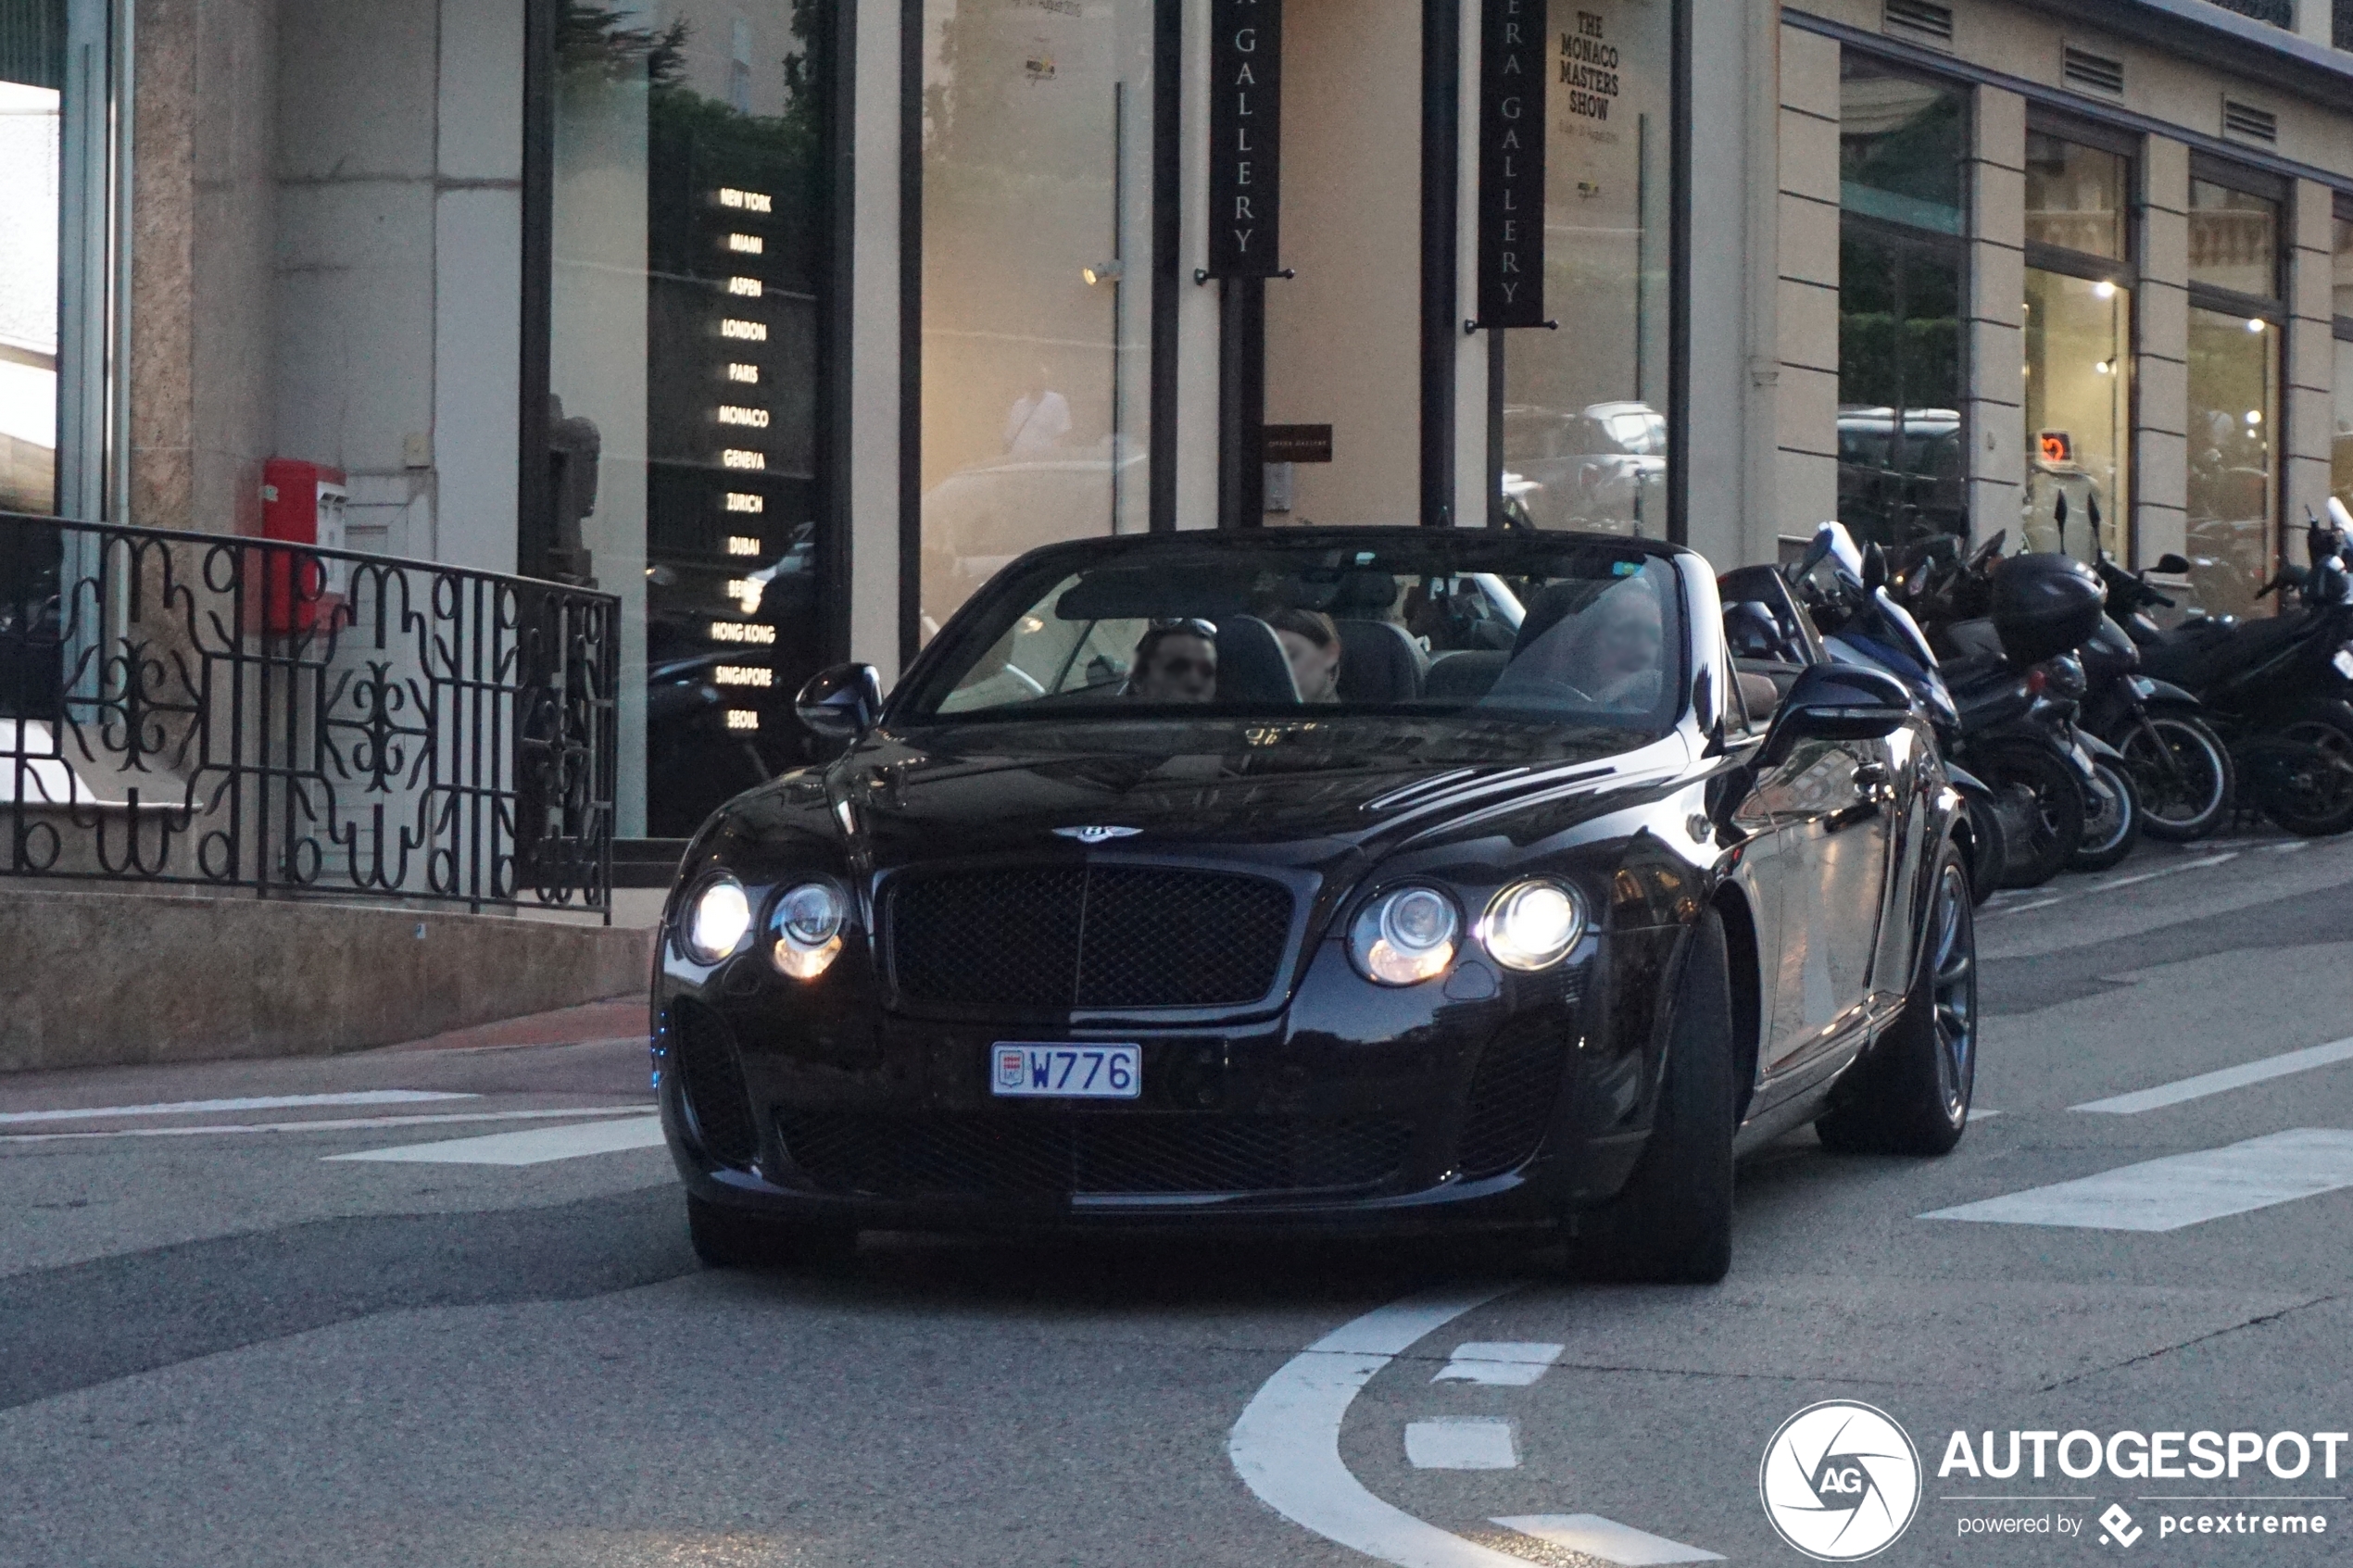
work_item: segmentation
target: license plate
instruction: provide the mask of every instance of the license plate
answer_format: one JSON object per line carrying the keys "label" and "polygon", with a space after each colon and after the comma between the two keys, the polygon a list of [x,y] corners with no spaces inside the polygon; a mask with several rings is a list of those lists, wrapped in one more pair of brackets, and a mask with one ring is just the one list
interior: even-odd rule
{"label": "license plate", "polygon": [[1000,1042],[992,1048],[991,1090],[996,1097],[1132,1099],[1140,1095],[1140,1047],[1132,1044],[1039,1044]]}
{"label": "license plate", "polygon": [[2341,646],[2332,657],[2332,664],[2338,673],[2349,680],[2353,680],[2353,651]]}

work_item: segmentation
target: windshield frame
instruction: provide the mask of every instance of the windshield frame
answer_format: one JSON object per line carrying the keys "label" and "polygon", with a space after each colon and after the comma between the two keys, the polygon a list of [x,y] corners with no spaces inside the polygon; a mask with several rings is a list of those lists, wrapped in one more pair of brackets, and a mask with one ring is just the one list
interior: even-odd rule
{"label": "windshield frame", "polygon": [[[1663,542],[1584,531],[1547,531],[1541,535],[1479,531],[1308,527],[1262,531],[1201,531],[1066,541],[1038,547],[1007,563],[968,598],[914,659],[885,701],[880,724],[899,733],[999,726],[1223,722],[1244,724],[1308,720],[1320,723],[1383,723],[1405,718],[1443,723],[1457,719],[1523,723],[1533,731],[1554,727],[1623,732],[1646,746],[1692,721],[1695,678],[1704,662],[1693,643],[1696,635],[1689,549]],[[1672,702],[1662,718],[1652,712],[1629,716],[1636,721],[1616,726],[1583,714],[1539,717],[1530,710],[1467,703],[1449,710],[1342,704],[1196,704],[1136,707],[1055,706],[1038,712],[1026,704],[942,711],[959,679],[1034,603],[1014,590],[1020,584],[1101,570],[1113,562],[1193,558],[1206,553],[1262,554],[1270,551],[1397,551],[1402,545],[1438,553],[1429,573],[1491,578],[1513,576],[1516,558],[1581,546],[1647,558],[1664,569],[1663,580],[1674,588],[1680,645],[1661,666]]]}

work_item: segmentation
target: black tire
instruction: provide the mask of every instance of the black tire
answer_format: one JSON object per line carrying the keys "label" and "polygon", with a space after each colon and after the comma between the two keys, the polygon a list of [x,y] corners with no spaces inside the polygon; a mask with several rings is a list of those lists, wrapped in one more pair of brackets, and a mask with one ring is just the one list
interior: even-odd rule
{"label": "black tire", "polygon": [[2007,858],[2005,830],[1999,814],[1987,803],[1971,795],[1967,802],[1974,847],[1968,862],[1973,899],[1978,906],[1982,906],[2001,884]]}
{"label": "black tire", "polygon": [[699,1261],[711,1269],[762,1269],[802,1266],[844,1259],[855,1250],[855,1231],[796,1225],[715,1204],[690,1193],[686,1198],[689,1237]]}
{"label": "black tire", "polygon": [[2267,771],[2259,805],[2265,815],[2288,832],[2304,836],[2333,836],[2353,828],[2353,720],[2334,707],[2314,707],[2296,714],[2273,733],[2294,754]]}
{"label": "black tire", "polygon": [[2106,871],[2124,860],[2138,845],[2145,825],[2137,788],[2129,771],[2104,758],[2095,757],[2094,767],[2097,781],[2096,799],[2088,801],[2085,833],[2069,859],[2069,869],[2087,872]]}
{"label": "black tire", "polygon": [[1957,847],[1946,844],[1931,891],[1916,975],[1904,1012],[1852,1073],[1816,1128],[1823,1145],[1837,1152],[1938,1156],[1951,1151],[1964,1133],[1973,1092],[1977,1035],[1974,908],[1969,896],[1964,860]]}
{"label": "black tire", "polygon": [[2211,726],[2193,713],[2152,709],[2144,723],[2133,725],[2108,738],[2123,757],[2140,792],[2143,831],[2149,838],[2174,843],[2193,843],[2214,833],[2227,818],[2236,786],[2235,770],[2228,750]]}
{"label": "black tire", "polygon": [[1735,1102],[1731,1002],[1727,946],[1721,919],[1712,909],[1694,924],[1674,998],[1664,1071],[1648,1141],[1627,1185],[1615,1198],[1578,1227],[1592,1242],[1572,1244],[1572,1256],[1586,1275],[1625,1282],[1709,1285],[1723,1279],[1730,1263]]}
{"label": "black tire", "polygon": [[2085,811],[2082,786],[2071,766],[2054,749],[2029,743],[1994,746],[1969,760],[1969,767],[1999,796],[2016,787],[2032,796],[2031,832],[2007,834],[2007,866],[2001,885],[2009,889],[2040,886],[2064,869],[2082,836]]}

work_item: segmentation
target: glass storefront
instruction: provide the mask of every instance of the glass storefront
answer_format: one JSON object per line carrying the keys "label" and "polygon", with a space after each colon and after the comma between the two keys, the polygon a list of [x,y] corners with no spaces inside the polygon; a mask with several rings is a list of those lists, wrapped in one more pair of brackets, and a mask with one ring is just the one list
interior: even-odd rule
{"label": "glass storefront", "polygon": [[1839,518],[1861,539],[1900,545],[1931,533],[1968,532],[1966,386],[1966,103],[1961,90],[1892,70],[1850,49],[1842,62],[1840,341],[1837,437]]}
{"label": "glass storefront", "polygon": [[795,0],[662,0],[629,8],[566,3],[557,38],[548,432],[552,525],[525,572],[602,586],[623,599],[619,837],[684,837],[720,802],[805,758],[789,699],[824,659],[816,407],[826,230],[818,73],[811,68],[813,7]]}
{"label": "glass storefront", "polygon": [[65,5],[57,2],[0,6],[0,510],[46,514],[56,509],[62,84]]}
{"label": "glass storefront", "polygon": [[2279,245],[2283,200],[2225,181],[2210,170],[2192,180],[2189,222],[2191,303],[2188,340],[2188,451],[2186,549],[2196,606],[2208,612],[2246,614],[2261,608],[2255,596],[2276,566],[2279,452],[2276,445],[2282,367]]}
{"label": "glass storefront", "polygon": [[2333,219],[2334,405],[2331,493],[2353,509],[2353,196],[2337,195]]}
{"label": "glass storefront", "polygon": [[2028,251],[2023,319],[2026,476],[2022,493],[2022,537],[2027,549],[2066,552],[2089,562],[2103,551],[2121,561],[2129,559],[2132,295],[2127,267],[2129,162],[2123,156],[2045,131],[2030,131],[2027,143],[2025,231]]}
{"label": "glass storefront", "polygon": [[2280,332],[2263,319],[2195,307],[2189,312],[2187,548],[2197,608],[2210,613],[2245,614],[2257,608],[2254,595],[2273,571],[2276,470],[2274,438]]}
{"label": "glass storefront", "polygon": [[1539,526],[1588,529],[1657,538],[1667,533],[1667,396],[1672,7],[1651,0],[1554,0],[1549,8],[1545,232],[1545,303],[1559,330],[1497,332],[1495,350],[1504,356],[1503,486],[1507,514]]}
{"label": "glass storefront", "polygon": [[922,19],[921,639],[926,641],[975,587],[1022,551],[1056,540],[1147,527],[1153,0],[926,0]]}

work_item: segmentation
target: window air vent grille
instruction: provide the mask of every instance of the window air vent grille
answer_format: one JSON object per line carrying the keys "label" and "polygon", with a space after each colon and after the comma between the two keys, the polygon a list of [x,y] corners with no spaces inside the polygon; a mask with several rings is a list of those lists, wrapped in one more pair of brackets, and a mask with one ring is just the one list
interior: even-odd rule
{"label": "window air vent grille", "polygon": [[1951,6],[1932,0],[1884,0],[1884,31],[1892,34],[1949,45],[1953,38],[1953,12]]}
{"label": "window air vent grille", "polygon": [[2237,139],[2273,144],[2277,139],[2277,117],[2271,112],[2225,98],[2223,102],[2222,123],[2224,134]]}
{"label": "window air vent grille", "polygon": [[2121,62],[2069,44],[2064,50],[2063,77],[2068,86],[2109,95],[2121,95],[2124,84],[2124,69]]}

